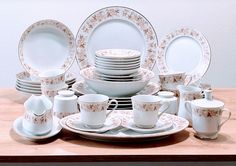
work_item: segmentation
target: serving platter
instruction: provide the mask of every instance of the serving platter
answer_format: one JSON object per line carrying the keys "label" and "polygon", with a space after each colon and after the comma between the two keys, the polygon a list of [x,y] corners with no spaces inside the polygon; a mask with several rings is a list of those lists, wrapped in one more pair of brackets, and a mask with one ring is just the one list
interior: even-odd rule
{"label": "serving platter", "polygon": [[19,59],[22,65],[25,69],[31,75],[37,77],[40,73],[48,70],[59,69],[66,71],[68,70],[74,61],[75,57],[75,42],[73,34],[68,27],[61,23],[55,20],[42,20],[33,24],[26,29],[22,35],[20,41],[19,40],[18,53]]}
{"label": "serving platter", "polygon": [[[60,120],[60,123],[63,128],[72,132],[78,134],[82,137],[89,139],[98,141],[113,142],[131,142],[129,141],[135,142],[156,140],[164,138],[168,136],[179,132],[185,129],[189,124],[189,122],[185,119],[177,116],[164,113],[161,117],[160,117],[162,121],[168,121],[173,123],[172,127],[166,130],[160,131],[153,133],[146,133],[148,134],[139,133],[129,129],[121,127],[113,130],[108,131],[104,133],[94,133],[83,131],[77,130],[70,127],[66,124],[66,121],[70,118],[74,118],[74,116],[79,116],[79,114],[73,115],[68,116]],[[132,120],[132,110],[114,110],[109,116],[114,117],[122,119],[122,124],[124,123],[128,123],[131,118]]]}
{"label": "serving platter", "polygon": [[[199,32],[193,29],[187,28],[181,28],[165,36],[161,41],[158,47],[157,66],[160,73],[165,73],[180,72],[178,71],[184,72],[188,75],[187,79],[191,78],[190,84],[194,83],[202,78],[206,72],[210,64],[211,55],[210,48],[208,42],[204,36]],[[184,81],[187,82],[187,80]]]}
{"label": "serving platter", "polygon": [[142,15],[136,11],[132,9],[126,7],[116,6],[111,6],[99,10],[90,15],[83,23],[80,27],[76,36],[76,50],[77,48],[76,56],[77,62],[80,68],[81,69],[92,66],[94,65],[95,57],[95,52],[98,50],[110,48],[123,48],[137,50],[141,52],[141,67],[151,70],[154,66],[156,59],[157,51],[157,47],[158,43],[155,31],[149,21]]}

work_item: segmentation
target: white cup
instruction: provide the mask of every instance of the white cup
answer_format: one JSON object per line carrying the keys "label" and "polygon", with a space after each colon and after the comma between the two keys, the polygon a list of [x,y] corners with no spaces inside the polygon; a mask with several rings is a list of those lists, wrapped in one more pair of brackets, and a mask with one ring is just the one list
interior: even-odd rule
{"label": "white cup", "polygon": [[169,102],[165,102],[161,101],[160,97],[152,95],[137,95],[132,97],[131,97],[133,109],[133,120],[135,125],[140,128],[151,128],[155,127],[156,124],[161,115],[167,110],[169,106]]}
{"label": "white cup", "polygon": [[42,135],[47,133],[52,129],[53,121],[52,108],[52,104],[50,100],[45,96],[36,96],[32,95],[24,104],[25,110],[24,116],[22,124],[25,131],[29,132],[34,135]]}
{"label": "white cup", "polygon": [[195,86],[190,86],[178,85],[177,87],[179,91],[180,95],[179,100],[179,105],[178,116],[182,117],[188,120],[189,121],[189,125],[192,126],[192,117],[191,113],[187,110],[185,105],[186,101],[191,101],[197,99],[201,99],[203,97],[201,89]]}
{"label": "white cup", "polygon": [[[115,99],[109,101],[109,97],[101,94],[87,94],[83,95],[78,98],[80,108],[80,112],[81,122],[84,123],[85,126],[96,129],[96,128],[100,128],[104,125],[106,118],[111,112],[117,108],[118,104],[117,100],[113,100]],[[115,106],[112,110],[108,111],[107,110],[107,109],[112,102],[115,102],[116,104]]]}
{"label": "white cup", "polygon": [[60,95],[56,95],[54,98],[53,111],[54,115],[58,117],[59,118],[63,118],[69,115],[74,114],[78,112],[77,103],[77,96],[75,96],[73,91],[66,90],[62,90],[57,93]]}

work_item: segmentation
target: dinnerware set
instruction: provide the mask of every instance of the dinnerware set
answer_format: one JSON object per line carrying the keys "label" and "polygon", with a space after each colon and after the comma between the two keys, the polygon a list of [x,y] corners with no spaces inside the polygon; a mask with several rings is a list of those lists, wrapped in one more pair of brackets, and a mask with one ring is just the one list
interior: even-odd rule
{"label": "dinnerware set", "polygon": [[[16,89],[27,94],[35,94],[24,103],[25,111],[24,115],[16,119],[13,124],[13,129],[20,135],[31,140],[39,140],[51,137],[59,133],[62,127],[81,136],[92,140],[121,142],[140,141],[146,141],[160,139],[183,130],[188,126],[192,126],[198,138],[205,139],[216,139],[221,126],[230,118],[231,114],[224,106],[223,102],[213,99],[210,85],[199,83],[209,67],[211,57],[209,44],[203,35],[194,29],[186,28],[177,29],[164,37],[158,45],[155,29],[144,16],[133,9],[118,6],[100,9],[88,17],[81,26],[75,39],[70,30],[63,24],[55,20],[42,20],[33,24],[22,34],[19,44],[19,60],[26,71],[17,74]],[[76,82],[76,77],[67,71],[76,59],[80,70],[80,75],[84,79]],[[122,29],[118,26],[129,28],[129,34],[116,33]],[[156,62],[159,73],[155,74],[152,70]],[[222,113],[228,113],[227,119],[221,122]],[[157,75],[160,82],[151,80]],[[111,40],[106,42],[107,36]],[[103,33],[102,38],[98,32]]]}

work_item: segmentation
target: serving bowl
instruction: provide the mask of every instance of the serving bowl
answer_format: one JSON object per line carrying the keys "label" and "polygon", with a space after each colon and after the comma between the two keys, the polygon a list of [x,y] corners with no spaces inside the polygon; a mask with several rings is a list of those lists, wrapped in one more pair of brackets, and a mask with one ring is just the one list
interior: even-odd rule
{"label": "serving bowl", "polygon": [[80,71],[81,76],[85,79],[85,81],[88,85],[88,86],[94,90],[99,93],[113,97],[116,96],[116,97],[120,97],[131,96],[138,92],[142,90],[154,76],[154,73],[151,71],[146,69],[140,68],[141,71],[142,69],[142,79],[137,81],[135,80],[125,82],[113,81],[108,81],[100,79],[98,79],[96,75],[96,71],[94,67],[87,67],[89,68],[85,68]]}

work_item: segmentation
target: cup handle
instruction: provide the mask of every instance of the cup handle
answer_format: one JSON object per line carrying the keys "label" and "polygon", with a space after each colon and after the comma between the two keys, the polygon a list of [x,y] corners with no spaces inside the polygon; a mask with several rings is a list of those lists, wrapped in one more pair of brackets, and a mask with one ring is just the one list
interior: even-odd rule
{"label": "cup handle", "polygon": [[113,112],[118,106],[118,101],[114,99],[113,99],[109,101],[108,106],[113,102],[117,103],[116,104],[114,108],[111,109],[113,110],[109,110],[106,115],[107,116],[109,116],[111,112]]}
{"label": "cup handle", "polygon": [[223,125],[224,124],[230,119],[231,115],[231,113],[229,109],[225,108],[224,107],[223,112],[227,112],[228,113],[228,117],[222,122],[220,123],[219,128],[220,129]]}
{"label": "cup handle", "polygon": [[170,103],[168,102],[161,102],[162,105],[159,109],[159,111],[161,111],[158,115],[159,118],[164,112],[166,112],[169,107]]}

